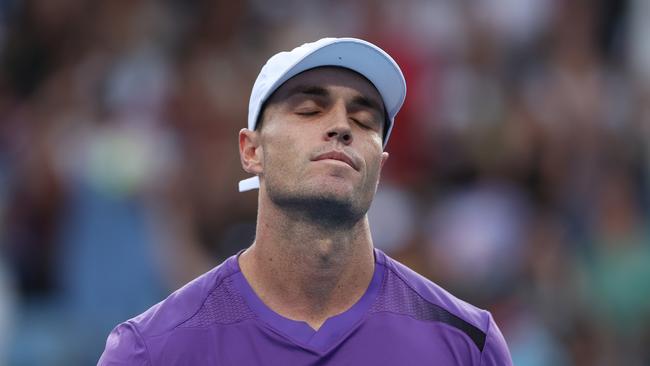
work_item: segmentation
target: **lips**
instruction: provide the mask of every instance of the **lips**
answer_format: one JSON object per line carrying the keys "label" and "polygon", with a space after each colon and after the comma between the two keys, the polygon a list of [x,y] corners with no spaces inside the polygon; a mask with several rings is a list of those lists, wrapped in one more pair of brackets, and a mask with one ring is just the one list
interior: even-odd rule
{"label": "lips", "polygon": [[345,163],[354,169],[358,171],[359,170],[358,166],[350,156],[341,151],[330,151],[319,155],[314,158],[313,161],[327,160],[327,159],[340,161]]}

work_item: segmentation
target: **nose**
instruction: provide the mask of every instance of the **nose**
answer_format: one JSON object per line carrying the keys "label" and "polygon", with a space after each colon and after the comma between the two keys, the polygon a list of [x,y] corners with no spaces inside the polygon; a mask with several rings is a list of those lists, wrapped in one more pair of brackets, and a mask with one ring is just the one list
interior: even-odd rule
{"label": "nose", "polygon": [[336,108],[332,112],[332,116],[330,124],[327,127],[325,133],[325,139],[329,141],[334,139],[346,145],[352,144],[353,138],[351,127],[347,117],[347,112],[345,108]]}
{"label": "nose", "polygon": [[327,140],[336,139],[338,140],[344,144],[349,145],[352,141],[352,137],[351,132],[349,128],[345,129],[345,130],[337,128],[334,128],[327,131]]}

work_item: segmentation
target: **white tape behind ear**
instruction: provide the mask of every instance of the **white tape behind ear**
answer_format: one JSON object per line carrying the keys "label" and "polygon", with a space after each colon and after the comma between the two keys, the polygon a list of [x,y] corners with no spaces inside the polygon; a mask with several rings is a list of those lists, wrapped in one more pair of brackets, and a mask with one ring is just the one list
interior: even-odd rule
{"label": "white tape behind ear", "polygon": [[243,192],[259,188],[259,178],[256,176],[249,178],[240,181],[239,184],[239,192]]}

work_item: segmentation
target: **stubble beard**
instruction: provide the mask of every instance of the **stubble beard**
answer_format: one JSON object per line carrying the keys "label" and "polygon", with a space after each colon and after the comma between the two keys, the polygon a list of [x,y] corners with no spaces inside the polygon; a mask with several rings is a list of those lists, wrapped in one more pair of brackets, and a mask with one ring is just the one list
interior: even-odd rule
{"label": "stubble beard", "polygon": [[353,227],[356,223],[364,217],[369,207],[369,203],[365,204],[353,195],[350,199],[346,198],[340,197],[333,193],[321,192],[310,192],[306,189],[302,190],[293,190],[289,188],[281,187],[268,182],[266,189],[270,200],[278,207],[290,217],[299,221],[306,221],[326,229],[344,229]]}

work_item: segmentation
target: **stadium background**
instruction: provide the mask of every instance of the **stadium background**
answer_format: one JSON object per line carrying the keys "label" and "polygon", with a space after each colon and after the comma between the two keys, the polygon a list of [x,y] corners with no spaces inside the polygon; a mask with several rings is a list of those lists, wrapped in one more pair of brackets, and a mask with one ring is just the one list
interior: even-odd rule
{"label": "stadium background", "polygon": [[245,125],[249,92],[260,66],[272,53],[325,36],[357,36],[386,48],[402,66],[408,82],[408,98],[388,147],[390,155],[371,216],[376,245],[461,297],[493,312],[507,339],[516,365],[650,365],[650,286],[649,179],[650,148],[650,2],[643,0],[492,0],[330,1],[70,0],[0,0],[0,365],[94,365],[113,325],[144,310],[253,240],[257,194],[236,192],[238,180],[246,177],[239,164],[236,132]]}

